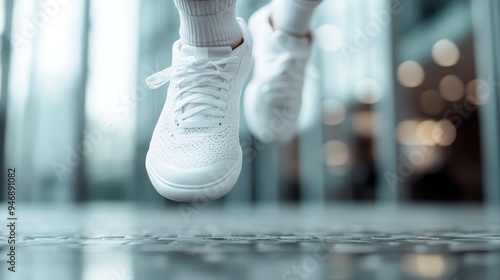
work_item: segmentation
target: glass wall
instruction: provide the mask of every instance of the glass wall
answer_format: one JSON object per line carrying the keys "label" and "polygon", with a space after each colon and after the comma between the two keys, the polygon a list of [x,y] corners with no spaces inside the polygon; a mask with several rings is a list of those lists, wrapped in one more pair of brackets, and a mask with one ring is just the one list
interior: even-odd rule
{"label": "glass wall", "polygon": [[[298,137],[284,147],[265,145],[251,137],[242,115],[241,144],[245,157],[241,176],[232,193],[216,202],[230,206],[258,203],[327,203],[337,201],[490,203],[499,204],[499,127],[498,72],[499,42],[498,6],[495,1],[466,0],[446,1],[402,1],[325,0],[314,19],[314,52],[307,70]],[[19,1],[0,0],[0,29],[3,33],[1,62],[0,137],[3,170],[14,166],[18,171],[19,187],[18,200],[53,203],[113,200],[137,201],[151,204],[170,204],[155,192],[145,172],[144,161],[153,129],[163,106],[167,89],[149,90],[144,81],[147,76],[170,65],[172,43],[178,38],[178,16],[173,2],[160,0],[102,1],[81,0]],[[267,1],[240,1],[237,13],[246,19]]]}

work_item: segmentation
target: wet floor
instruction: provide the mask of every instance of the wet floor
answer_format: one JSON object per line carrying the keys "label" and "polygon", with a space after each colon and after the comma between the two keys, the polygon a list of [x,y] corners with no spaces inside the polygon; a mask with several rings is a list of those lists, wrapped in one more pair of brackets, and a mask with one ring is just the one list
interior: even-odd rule
{"label": "wet floor", "polygon": [[381,279],[480,279],[500,280],[500,216],[498,210],[486,210],[476,207],[456,207],[416,206],[396,208],[361,205],[342,205],[323,207],[223,207],[204,204],[188,204],[166,208],[150,208],[127,204],[95,204],[80,206],[62,206],[19,205],[16,238],[16,273],[8,271],[8,234],[3,225],[1,231],[0,279],[67,280],[186,279]]}

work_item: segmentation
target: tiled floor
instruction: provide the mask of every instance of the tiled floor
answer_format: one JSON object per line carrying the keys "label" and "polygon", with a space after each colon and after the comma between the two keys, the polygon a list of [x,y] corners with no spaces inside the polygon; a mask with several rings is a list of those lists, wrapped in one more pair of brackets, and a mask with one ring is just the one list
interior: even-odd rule
{"label": "tiled floor", "polygon": [[7,242],[5,226],[1,227],[0,279],[67,280],[192,279],[378,279],[453,279],[500,280],[500,213],[496,210],[485,210],[474,207],[456,207],[416,206],[395,208],[360,205],[340,205],[322,208],[316,207],[275,207],[263,206],[252,208],[221,207],[208,204],[189,204],[176,207],[157,209],[127,204],[96,204],[81,206],[61,206],[21,205],[19,207],[15,273],[7,271]]}

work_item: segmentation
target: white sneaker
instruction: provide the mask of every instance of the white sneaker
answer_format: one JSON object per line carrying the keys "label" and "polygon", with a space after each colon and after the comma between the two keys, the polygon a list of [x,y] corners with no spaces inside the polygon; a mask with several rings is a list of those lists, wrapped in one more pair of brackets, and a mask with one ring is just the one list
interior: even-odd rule
{"label": "white sneaker", "polygon": [[242,19],[238,19],[243,33],[243,43],[234,50],[229,47],[218,47],[202,48],[183,45],[180,41],[174,42],[172,66],[149,77],[146,83],[152,88],[157,88],[170,81],[165,104],[153,134],[146,160],[146,169],[154,187],[163,196],[172,200],[184,202],[214,200],[228,193],[236,183],[242,167],[242,153],[239,141],[239,107],[241,91],[251,69],[252,38],[247,26]]}
{"label": "white sneaker", "polygon": [[254,37],[254,53],[255,65],[253,77],[246,90],[244,98],[244,111],[248,126],[253,135],[260,141],[266,143],[285,143],[290,141],[296,133],[297,119],[300,111],[305,72],[311,50],[311,43],[309,38],[300,38],[279,30],[273,30],[270,21],[270,5],[260,8],[250,19],[249,25]]}

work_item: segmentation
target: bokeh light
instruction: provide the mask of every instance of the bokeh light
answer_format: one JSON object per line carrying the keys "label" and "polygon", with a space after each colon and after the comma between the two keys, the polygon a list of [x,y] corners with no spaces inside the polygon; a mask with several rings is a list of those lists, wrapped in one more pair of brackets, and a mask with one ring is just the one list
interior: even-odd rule
{"label": "bokeh light", "polygon": [[442,39],[435,43],[432,50],[432,55],[435,62],[439,65],[445,67],[450,67],[454,65],[459,61],[460,57],[460,51],[456,44],[452,41],[448,39]]}
{"label": "bokeh light", "polygon": [[403,259],[405,271],[410,274],[416,276],[420,278],[425,278],[438,279],[443,277],[447,270],[447,263],[443,256],[426,254],[426,255],[411,254],[404,257]]}
{"label": "bokeh light", "polygon": [[415,61],[405,61],[398,67],[397,72],[397,77],[401,85],[410,88],[414,88],[420,86],[423,82],[425,78],[425,72],[421,65]]}
{"label": "bokeh light", "polygon": [[323,123],[327,125],[331,125],[332,126],[337,125],[343,122],[345,118],[346,112],[345,106],[342,103],[335,99],[329,98],[331,99],[325,99],[322,104],[323,108]]}
{"label": "bokeh light", "polygon": [[335,167],[336,166],[340,166],[344,165],[348,163],[350,159],[350,153],[348,145],[344,142],[339,140],[330,140],[324,144],[324,157],[325,163],[329,166]]}
{"label": "bokeh light", "polygon": [[454,75],[448,75],[441,80],[439,84],[439,88],[440,92],[444,99],[448,101],[453,102],[460,100],[464,95],[465,87],[463,81],[458,77]]}
{"label": "bokeh light", "polygon": [[419,124],[416,131],[417,143],[417,144],[422,145],[435,145],[436,143],[433,138],[433,132],[436,125],[436,121],[432,120],[428,119],[430,120],[425,120],[419,123]]}
{"label": "bokeh light", "polygon": [[409,146],[417,144],[416,143],[416,131],[419,124],[419,120],[405,120],[401,122],[400,122],[397,128],[397,138],[399,143],[403,145]]}
{"label": "bokeh light", "polygon": [[432,137],[433,141],[439,145],[444,147],[449,146],[454,142],[457,136],[457,132],[455,127],[451,121],[447,119],[442,119],[436,123],[432,130]]}
{"label": "bokeh light", "polygon": [[486,97],[485,99],[482,93],[486,90],[487,90],[485,85],[478,79],[474,79],[467,84],[466,91],[466,98],[472,103],[476,105],[484,105],[486,101]]}
{"label": "bokeh light", "polygon": [[362,103],[367,104],[373,104],[379,101],[382,97],[382,89],[380,85],[380,83],[373,79],[363,79],[358,82],[355,89],[355,95],[358,100]]}

